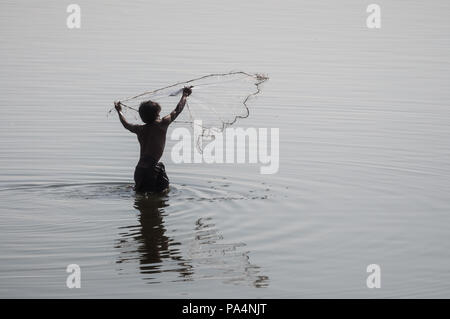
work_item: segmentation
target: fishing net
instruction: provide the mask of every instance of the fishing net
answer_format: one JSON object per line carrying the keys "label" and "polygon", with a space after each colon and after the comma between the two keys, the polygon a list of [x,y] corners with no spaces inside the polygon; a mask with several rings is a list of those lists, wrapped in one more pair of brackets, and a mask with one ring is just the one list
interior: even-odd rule
{"label": "fishing net", "polygon": [[[240,71],[227,73],[207,75],[186,81],[180,82],[134,96],[119,100],[123,107],[123,114],[131,123],[142,123],[138,113],[138,109],[141,102],[149,100],[159,103],[162,109],[160,113],[162,117],[168,114],[175,108],[181,97],[183,88],[187,86],[192,86],[192,93],[188,98],[184,111],[180,114],[175,122],[189,124],[200,133],[197,139],[208,140],[217,134],[238,121],[249,116],[249,103],[256,96],[261,93],[261,84],[268,80],[267,76],[259,74],[251,74]],[[197,140],[197,146],[204,144]]]}

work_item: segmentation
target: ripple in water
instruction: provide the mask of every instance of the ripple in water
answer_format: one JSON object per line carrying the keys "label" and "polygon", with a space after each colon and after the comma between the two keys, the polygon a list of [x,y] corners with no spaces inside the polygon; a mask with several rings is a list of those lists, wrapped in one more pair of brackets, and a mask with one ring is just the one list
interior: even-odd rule
{"label": "ripple in water", "polygon": [[246,244],[241,242],[228,242],[221,234],[211,216],[201,217],[205,214],[204,207],[196,201],[203,202],[244,199],[249,197],[235,194],[230,196],[229,192],[217,189],[194,187],[186,185],[172,187],[169,193],[162,195],[135,195],[134,207],[138,212],[138,223],[133,225],[120,227],[119,238],[114,247],[120,251],[116,262],[119,274],[130,274],[137,268],[147,283],[159,283],[163,281],[177,282],[182,281],[215,280],[231,284],[247,284],[258,288],[268,286],[268,277],[262,274],[260,268],[250,262],[249,252],[245,250]]}
{"label": "ripple in water", "polygon": [[[114,258],[115,267],[119,276],[137,276],[149,284],[169,282],[215,280],[228,284],[253,286],[259,288],[268,286],[269,280],[260,267],[252,263],[245,243],[229,241],[221,234],[214,217],[208,213],[213,207],[226,212],[231,203],[249,200],[264,200],[270,197],[270,189],[266,184],[248,185],[243,181],[230,184],[226,179],[208,180],[192,177],[179,184],[171,184],[170,190],[166,193],[157,195],[153,194],[141,195],[135,193],[131,184],[125,183],[52,184],[48,185],[24,185],[1,189],[1,193],[20,193],[30,200],[37,197],[49,197],[72,203],[85,203],[86,199],[97,206],[92,212],[92,224],[99,213],[103,219],[107,208],[103,209],[100,203],[116,200],[130,202],[130,209],[110,217],[111,221],[107,223],[96,224],[96,233],[82,239],[86,250],[111,229],[111,224],[116,225],[118,232],[112,248],[118,252]],[[91,218],[89,214],[82,216],[72,216],[73,221],[83,225],[83,221]],[[130,223],[130,211],[135,214]]]}

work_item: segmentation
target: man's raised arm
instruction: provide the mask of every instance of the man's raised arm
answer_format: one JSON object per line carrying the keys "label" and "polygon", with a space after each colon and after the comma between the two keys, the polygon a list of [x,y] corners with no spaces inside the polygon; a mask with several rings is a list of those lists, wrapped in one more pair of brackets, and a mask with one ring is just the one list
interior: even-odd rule
{"label": "man's raised arm", "polygon": [[120,121],[125,128],[131,132],[136,133],[137,133],[139,126],[140,125],[131,124],[127,122],[122,113],[122,107],[120,103],[121,102],[114,102],[115,108],[117,110],[119,117]]}
{"label": "man's raised arm", "polygon": [[169,115],[165,116],[162,120],[164,123],[169,124],[174,121],[183,110],[187,100],[187,98],[192,92],[191,87],[185,87],[183,90],[183,94],[179,102],[176,107]]}

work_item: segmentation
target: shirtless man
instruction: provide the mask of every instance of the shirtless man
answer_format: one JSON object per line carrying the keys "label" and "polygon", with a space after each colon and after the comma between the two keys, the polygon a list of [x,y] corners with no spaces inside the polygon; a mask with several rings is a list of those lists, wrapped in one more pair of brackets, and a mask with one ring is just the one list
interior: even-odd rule
{"label": "shirtless man", "polygon": [[136,134],[140,145],[140,158],[134,172],[135,188],[136,192],[161,192],[168,188],[169,184],[169,180],[166,173],[164,164],[159,161],[164,151],[166,139],[167,128],[177,117],[183,110],[188,96],[192,93],[191,87],[185,87],[181,98],[175,109],[168,115],[161,119],[159,115],[161,108],[159,104],[150,100],[141,103],[139,109],[139,114],[142,120],[145,124],[143,125],[131,124],[127,122],[122,113],[122,107],[119,101],[114,103],[121,122],[124,127],[131,132]]}

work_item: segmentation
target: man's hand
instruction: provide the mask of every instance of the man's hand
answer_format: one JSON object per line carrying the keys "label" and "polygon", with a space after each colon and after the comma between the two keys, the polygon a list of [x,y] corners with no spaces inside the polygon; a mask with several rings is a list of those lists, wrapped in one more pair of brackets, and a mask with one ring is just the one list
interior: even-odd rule
{"label": "man's hand", "polygon": [[115,110],[116,108],[117,112],[120,112],[122,109],[121,103],[119,102],[114,102]]}
{"label": "man's hand", "polygon": [[186,97],[190,95],[191,95],[192,91],[192,87],[194,86],[190,86],[188,87],[184,87],[183,92],[183,96],[187,96]]}

